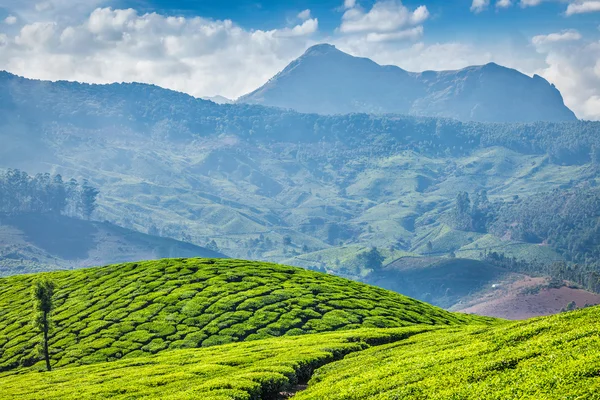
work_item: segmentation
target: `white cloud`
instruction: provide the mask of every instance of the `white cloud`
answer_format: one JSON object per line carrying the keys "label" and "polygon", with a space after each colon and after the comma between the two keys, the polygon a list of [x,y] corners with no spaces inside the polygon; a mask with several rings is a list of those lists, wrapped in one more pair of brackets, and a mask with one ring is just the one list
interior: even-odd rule
{"label": "white cloud", "polygon": [[276,37],[297,37],[310,35],[314,33],[318,30],[318,19],[308,19],[301,24],[296,26],[292,28],[286,28],[279,30],[274,31]]}
{"label": "white cloud", "polygon": [[496,7],[499,8],[507,8],[512,6],[512,1],[510,0],[498,0],[496,3]]}
{"label": "white cloud", "polygon": [[338,30],[343,33],[353,33],[392,32],[403,29],[410,25],[415,25],[423,23],[429,16],[429,12],[425,6],[420,6],[412,12],[399,1],[391,0],[377,1],[368,12],[358,7],[350,8],[342,15],[342,23]]}
{"label": "white cloud", "polygon": [[520,1],[519,5],[522,7],[532,7],[540,5],[544,0],[520,0]]}
{"label": "white cloud", "polygon": [[302,20],[307,20],[311,18],[311,10],[309,9],[305,9],[307,10],[304,10],[299,13],[298,13],[297,17]]}
{"label": "white cloud", "polygon": [[473,0],[471,5],[470,10],[475,13],[479,13],[483,11],[489,7],[490,1],[491,0]]}
{"label": "white cloud", "polygon": [[356,0],[344,0],[344,8],[347,9],[354,8],[356,5]]}
{"label": "white cloud", "polygon": [[423,34],[423,26],[418,26],[412,28],[395,32],[385,33],[371,32],[366,35],[366,40],[369,42],[381,42],[401,40],[410,39],[414,40],[420,38]]}
{"label": "white cloud", "polygon": [[540,75],[556,85],[563,95],[565,102],[580,118],[596,120],[600,120],[600,42],[589,41],[578,39],[574,31],[568,31],[566,36],[565,32],[553,36],[554,40],[544,40],[533,42],[537,51],[545,57],[545,66],[535,71]]}
{"label": "white cloud", "polygon": [[600,1],[585,1],[573,3],[568,5],[566,12],[567,16],[578,14],[596,12],[600,12]]}
{"label": "white cloud", "polygon": [[553,33],[546,35],[537,35],[532,38],[532,43],[537,46],[541,46],[550,43],[562,42],[571,41],[576,41],[582,39],[581,35],[578,31],[574,30],[567,30],[557,33]]}
{"label": "white cloud", "polygon": [[312,41],[311,37],[318,29],[318,19],[308,19],[293,27],[269,30],[246,30],[228,20],[210,20],[198,17],[193,18],[173,17],[156,14],[140,14],[134,10],[119,10],[101,8],[95,10],[79,23],[70,25],[56,22],[35,22],[24,25],[13,37],[4,35],[1,41],[0,68],[27,77],[55,80],[62,79],[98,83],[133,81],[147,82],[198,96],[220,94],[233,98],[255,89],[305,50]]}
{"label": "white cloud", "polygon": [[16,24],[17,20],[16,16],[10,15],[4,19],[4,23],[8,25],[12,25]]}
{"label": "white cloud", "polygon": [[55,32],[56,34],[56,24],[51,22],[45,23],[37,22],[32,24],[24,26],[21,30],[19,34],[15,39],[15,43],[25,48],[34,49],[42,49],[56,41]]}
{"label": "white cloud", "polygon": [[416,25],[421,24],[427,20],[429,18],[430,14],[426,6],[422,5],[421,5],[412,13],[411,18],[411,23]]}

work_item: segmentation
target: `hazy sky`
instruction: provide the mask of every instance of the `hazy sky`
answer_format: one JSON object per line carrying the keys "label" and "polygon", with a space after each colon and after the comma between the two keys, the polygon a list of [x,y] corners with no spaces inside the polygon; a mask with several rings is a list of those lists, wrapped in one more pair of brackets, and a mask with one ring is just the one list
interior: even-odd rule
{"label": "hazy sky", "polygon": [[368,57],[382,64],[394,64],[408,70],[453,69],[494,61],[531,75],[537,73],[556,85],[562,92],[566,103],[580,118],[600,119],[600,0],[439,0],[435,1],[363,0],[328,1],[226,0],[0,0],[0,68],[26,77],[55,80],[60,79],[102,83],[128,81],[148,82],[199,96],[222,95],[235,98],[258,87],[312,44],[328,42],[351,54]]}

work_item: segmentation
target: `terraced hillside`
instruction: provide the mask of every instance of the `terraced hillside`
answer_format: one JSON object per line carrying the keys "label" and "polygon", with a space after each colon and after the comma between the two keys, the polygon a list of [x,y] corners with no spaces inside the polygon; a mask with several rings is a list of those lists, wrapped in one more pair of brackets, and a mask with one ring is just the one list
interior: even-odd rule
{"label": "terraced hillside", "polygon": [[130,399],[134,398],[228,400],[271,399],[286,390],[293,390],[295,383],[307,381],[315,369],[327,363],[337,360],[350,353],[363,350],[372,346],[393,342],[436,328],[432,327],[407,327],[405,328],[360,330],[277,338],[217,346],[204,349],[191,349],[160,353],[155,356],[61,369],[42,374],[35,372],[0,376],[0,393],[11,399],[86,399],[99,398]]}
{"label": "terraced hillside", "polygon": [[[200,347],[286,335],[295,335],[345,329],[399,327],[413,325],[451,325],[492,320],[484,318],[448,312],[396,293],[340,278],[296,268],[265,263],[223,259],[169,259],[158,261],[125,264],[81,270],[47,273],[57,284],[53,317],[55,328],[50,341],[52,366],[59,367],[108,361],[157,353],[163,350]],[[37,275],[24,275],[0,279],[0,371],[34,365],[40,360],[35,348],[37,339],[30,322],[32,303],[28,292]]]}
{"label": "terraced hillside", "polygon": [[600,316],[600,306],[578,311],[487,328],[467,327],[440,330],[412,337],[408,340],[367,350],[319,369],[309,383],[308,390],[295,396],[296,400],[317,399],[361,400],[366,399],[498,399],[589,399],[600,399],[600,337],[597,326]]}
{"label": "terraced hillside", "polygon": [[600,313],[599,306],[569,313],[517,323],[506,323],[498,326],[468,325],[443,327],[421,326],[387,329],[357,330],[275,338],[196,349],[177,350],[148,357],[57,369],[49,373],[15,372],[0,374],[0,392],[8,399],[76,399],[114,398],[237,400],[282,399],[296,391],[294,399],[302,400],[425,399],[598,399],[600,386],[600,339],[596,326]]}

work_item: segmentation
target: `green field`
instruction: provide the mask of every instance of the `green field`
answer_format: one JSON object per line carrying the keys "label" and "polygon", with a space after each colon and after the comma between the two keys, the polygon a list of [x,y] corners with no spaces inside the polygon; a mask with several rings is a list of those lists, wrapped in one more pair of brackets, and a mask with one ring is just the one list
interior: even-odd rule
{"label": "green field", "polygon": [[[421,324],[432,325],[448,325],[491,320],[484,318],[451,313],[396,293],[329,275],[267,263],[222,259],[168,259],[80,270],[47,273],[58,285],[53,316],[55,328],[50,340],[52,365],[58,367],[101,362],[153,354],[166,350],[201,347],[280,336],[359,328],[387,328]],[[23,275],[0,279],[0,371],[39,364],[36,346],[38,339],[30,324],[32,303],[28,292],[37,275]]]}

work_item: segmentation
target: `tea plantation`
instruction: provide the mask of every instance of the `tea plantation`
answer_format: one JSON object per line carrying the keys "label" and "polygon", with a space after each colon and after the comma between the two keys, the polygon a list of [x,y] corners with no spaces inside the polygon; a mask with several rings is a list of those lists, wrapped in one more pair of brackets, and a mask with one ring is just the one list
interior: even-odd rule
{"label": "tea plantation", "polygon": [[408,340],[365,350],[319,369],[311,380],[307,390],[296,395],[295,400],[318,399],[432,399],[484,399],[488,400],[531,399],[600,400],[600,306],[554,316],[490,327],[465,327],[438,330],[412,337]]}
{"label": "tea plantation", "polygon": [[53,400],[74,399],[133,399],[138,398],[224,400],[274,399],[282,391],[292,389],[294,384],[307,381],[314,369],[326,363],[341,359],[344,355],[378,345],[403,339],[439,327],[406,327],[406,328],[358,330],[278,338],[230,344],[199,349],[175,350],[148,357],[59,369],[46,373],[32,372],[21,374],[15,372],[0,374],[0,398]]}
{"label": "tea plantation", "polygon": [[[56,400],[61,399],[167,399],[240,400],[283,399],[297,388],[294,400],[395,399],[417,400],[476,399],[535,399],[596,400],[600,398],[600,338],[597,327],[600,316],[600,306],[528,321],[487,325],[421,326],[380,329],[363,329],[273,338],[214,346],[206,348],[168,351],[146,357],[121,360],[112,362],[61,368],[44,373],[23,369],[0,373],[0,397],[8,399]],[[306,390],[296,384],[310,380]]]}
{"label": "tea plantation", "polygon": [[[358,328],[385,328],[415,325],[450,325],[492,321],[492,319],[451,313],[392,292],[336,277],[296,268],[266,263],[224,259],[170,259],[79,270],[47,273],[56,283],[55,308],[52,316],[54,327],[49,344],[52,364],[54,368],[108,361],[154,354],[166,350],[203,347],[247,340]],[[0,372],[22,367],[41,365],[36,347],[40,337],[32,330],[30,288],[37,275],[24,275],[0,279]]]}

